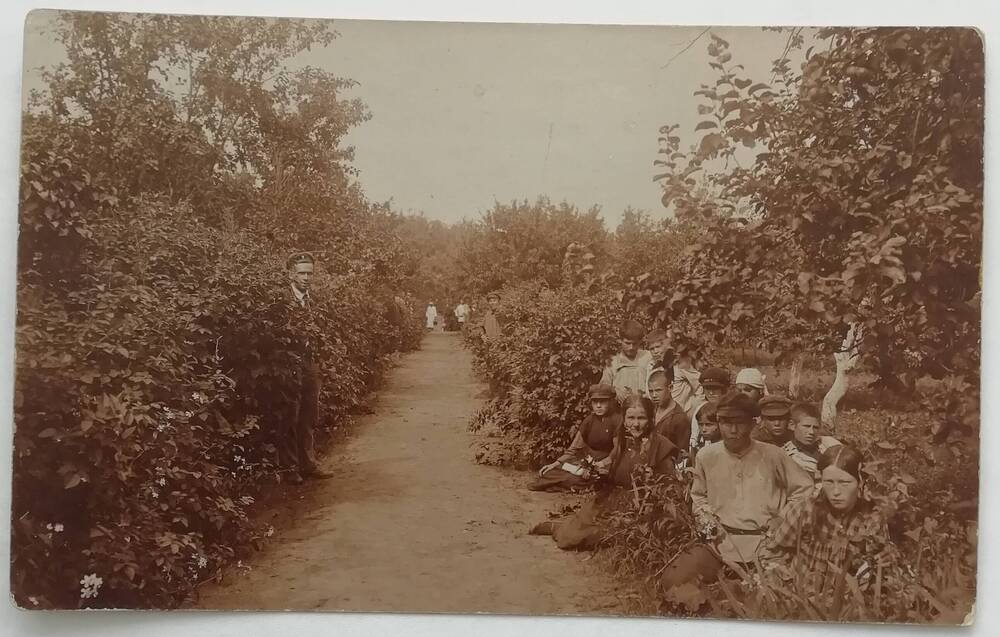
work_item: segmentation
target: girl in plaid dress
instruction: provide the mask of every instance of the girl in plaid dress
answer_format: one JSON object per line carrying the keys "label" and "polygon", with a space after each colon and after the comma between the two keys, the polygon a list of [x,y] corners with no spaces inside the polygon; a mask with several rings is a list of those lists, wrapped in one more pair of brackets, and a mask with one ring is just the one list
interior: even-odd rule
{"label": "girl in plaid dress", "polygon": [[819,459],[817,466],[821,487],[816,496],[790,505],[783,514],[781,520],[768,535],[761,554],[773,569],[786,579],[799,594],[818,601],[824,600],[831,605],[850,592],[849,578],[853,578],[861,590],[869,589],[877,568],[891,563],[896,553],[889,537],[887,522],[883,513],[861,494],[860,453],[851,447],[840,445],[826,450]]}

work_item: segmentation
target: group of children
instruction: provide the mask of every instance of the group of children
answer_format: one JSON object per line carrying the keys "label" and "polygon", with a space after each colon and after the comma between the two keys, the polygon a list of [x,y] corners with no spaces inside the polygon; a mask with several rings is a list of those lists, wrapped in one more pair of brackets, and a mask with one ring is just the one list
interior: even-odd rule
{"label": "group of children", "polygon": [[[821,587],[833,572],[858,576],[875,561],[868,549],[890,545],[885,519],[861,495],[860,453],[832,437],[820,435],[821,413],[817,406],[767,392],[764,375],[757,368],[743,368],[733,378],[728,370],[716,366],[699,373],[690,360],[673,358],[666,334],[656,330],[647,336],[638,322],[628,320],[620,329],[621,349],[605,368],[600,381],[588,390],[591,412],[574,433],[572,443],[559,458],[541,468],[529,488],[537,490],[572,487],[594,482],[630,487],[636,466],[643,465],[655,475],[687,470],[692,472],[691,505],[702,541],[677,556],[662,572],[664,590],[696,580],[714,580],[731,566],[751,567],[763,560],[780,557],[810,574],[823,562]],[[600,495],[567,519],[539,524],[531,532],[552,535],[561,548],[593,548],[605,534],[598,520],[602,499]],[[879,540],[860,544],[853,539],[861,533]],[[645,337],[649,350],[639,348]]]}
{"label": "group of children", "polygon": [[620,329],[621,347],[604,370],[600,382],[590,387],[588,395],[591,413],[576,430],[571,444],[559,458],[541,468],[539,477],[528,487],[533,490],[573,487],[608,473],[618,431],[627,417],[623,403],[631,397],[648,399],[652,405],[651,431],[670,443],[677,468],[693,467],[698,450],[723,438],[718,421],[718,403],[726,393],[734,390],[753,398],[759,409],[759,425],[752,434],[756,440],[778,446],[810,475],[815,475],[818,461],[824,451],[841,443],[833,437],[820,435],[820,410],[812,403],[794,403],[783,395],[768,393],[763,374],[756,367],[739,370],[734,381],[728,369],[712,366],[699,373],[688,359],[673,359],[666,332],[656,330],[645,336],[648,349],[640,349],[644,336],[642,325],[629,320]]}

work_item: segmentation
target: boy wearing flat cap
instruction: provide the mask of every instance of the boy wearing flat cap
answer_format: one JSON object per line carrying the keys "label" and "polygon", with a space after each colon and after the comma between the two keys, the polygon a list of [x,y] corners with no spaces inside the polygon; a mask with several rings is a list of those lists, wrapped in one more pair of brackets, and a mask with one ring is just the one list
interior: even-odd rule
{"label": "boy wearing flat cap", "polygon": [[482,321],[483,338],[487,341],[493,341],[500,337],[501,333],[501,326],[496,314],[500,305],[500,296],[496,292],[492,292],[487,295],[487,310]]}
{"label": "boy wearing flat cap", "polygon": [[772,444],[780,447],[786,444],[793,437],[789,426],[791,401],[783,395],[773,394],[762,397],[759,402],[761,417],[761,426],[754,431],[754,438],[760,441]]}
{"label": "boy wearing flat cap", "polygon": [[718,367],[710,367],[700,374],[700,383],[704,391],[704,397],[706,401],[713,401],[718,402],[724,394],[728,392],[731,386],[731,376],[728,370]]}
{"label": "boy wearing flat cap", "polygon": [[[285,421],[279,444],[279,462],[284,467],[293,467],[289,480],[293,484],[301,483],[303,478],[326,478],[331,476],[319,468],[316,458],[314,444],[314,431],[319,415],[320,374],[317,357],[319,346],[309,334],[299,334],[297,346],[300,365],[298,382],[292,400],[291,412]],[[311,323],[312,313],[312,300],[310,296],[310,284],[315,270],[315,259],[311,253],[299,252],[289,256],[287,266],[291,283],[291,297],[294,322]]]}
{"label": "boy wearing flat cap", "polygon": [[[712,414],[714,423],[714,410],[722,396],[729,391],[731,384],[731,376],[728,370],[718,367],[710,367],[700,374],[700,384],[702,388],[704,401],[697,403],[692,410],[691,423],[692,457],[696,450],[705,444],[706,437],[702,435],[702,428],[699,418],[706,403],[714,403]],[[718,440],[717,436],[714,440],[708,440],[712,442]],[[694,441],[698,441],[697,446]]]}
{"label": "boy wearing flat cap", "polygon": [[612,450],[616,433],[622,424],[622,415],[619,409],[614,388],[606,384],[595,384],[590,386],[588,394],[591,412],[576,431],[572,443],[558,459],[542,467],[537,478],[529,485],[529,489],[537,491],[555,488],[565,488],[585,484],[591,476],[587,473],[605,474],[611,463],[610,454]]}
{"label": "boy wearing flat cap", "polygon": [[695,457],[700,450],[710,444],[721,440],[721,433],[719,429],[717,412],[718,402],[713,400],[700,404],[696,409],[692,421],[690,444],[687,461],[687,466],[693,467]]}
{"label": "boy wearing flat cap", "polygon": [[705,542],[682,553],[665,569],[662,581],[665,590],[700,578],[711,581],[718,577],[724,563],[748,564],[754,562],[757,551],[767,529],[779,519],[779,514],[786,505],[808,497],[813,491],[813,479],[779,448],[753,440],[751,434],[758,411],[757,403],[753,398],[739,391],[730,391],[719,402],[717,414],[723,441],[707,445],[696,456],[691,494],[692,509]]}

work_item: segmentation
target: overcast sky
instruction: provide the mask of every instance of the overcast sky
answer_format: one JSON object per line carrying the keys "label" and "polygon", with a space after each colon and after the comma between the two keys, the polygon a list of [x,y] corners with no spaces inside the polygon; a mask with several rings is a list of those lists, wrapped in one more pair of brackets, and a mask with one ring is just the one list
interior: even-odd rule
{"label": "overcast sky", "polygon": [[[609,227],[614,228],[627,205],[663,215],[659,187],[653,180],[659,126],[678,122],[686,142],[696,140],[691,132],[698,119],[694,89],[717,78],[707,63],[708,33],[681,53],[704,29],[700,27],[657,27],[334,21],[340,36],[330,47],[309,52],[294,62],[320,67],[360,82],[348,95],[365,101],[373,117],[351,132],[346,141],[356,147],[356,163],[364,189],[373,201],[389,201],[400,211],[421,211],[431,218],[450,221],[476,217],[498,201],[546,196],[585,208],[598,204]],[[734,61],[744,64],[751,79],[768,81],[771,61],[781,54],[787,35],[748,27],[711,28],[730,43]],[[40,19],[26,32],[26,88],[39,85],[36,68],[62,59],[50,36],[39,34]]]}

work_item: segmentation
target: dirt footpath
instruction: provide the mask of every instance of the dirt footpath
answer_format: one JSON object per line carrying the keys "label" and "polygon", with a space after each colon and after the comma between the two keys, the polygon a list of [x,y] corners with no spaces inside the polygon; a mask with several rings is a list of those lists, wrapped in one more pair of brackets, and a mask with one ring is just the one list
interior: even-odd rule
{"label": "dirt footpath", "polygon": [[233,569],[222,584],[203,588],[199,607],[233,609],[305,609],[419,612],[481,612],[526,614],[621,614],[622,602],[611,592],[615,587],[596,566],[586,562],[589,554],[560,551],[549,537],[526,535],[529,528],[564,501],[564,496],[526,491],[527,474],[478,465],[471,459],[474,436],[466,430],[469,419],[482,401],[474,397],[482,388],[471,374],[471,357],[454,334],[433,333],[425,338],[422,350],[406,356],[379,397],[375,413],[361,420],[356,434],[324,460],[323,467],[337,474],[334,478],[297,487],[303,500],[295,505],[295,518],[283,523],[269,544],[243,569]]}

